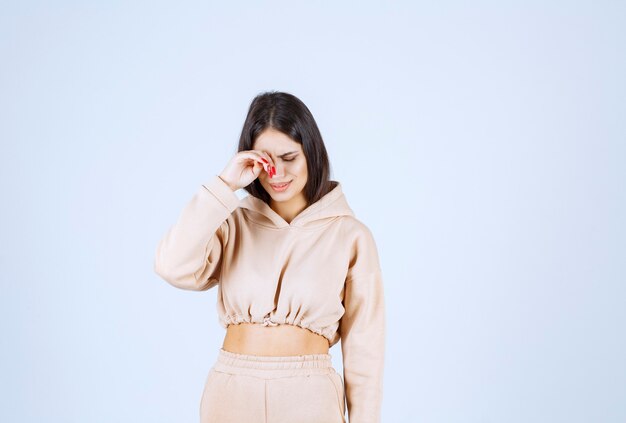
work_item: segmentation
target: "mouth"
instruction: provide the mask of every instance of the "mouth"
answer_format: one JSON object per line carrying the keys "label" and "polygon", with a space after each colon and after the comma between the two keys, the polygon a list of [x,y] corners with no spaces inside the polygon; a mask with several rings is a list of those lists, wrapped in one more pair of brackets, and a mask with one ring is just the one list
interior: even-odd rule
{"label": "mouth", "polygon": [[291,181],[288,181],[288,182],[280,184],[271,183],[269,184],[272,188],[274,191],[279,192],[285,191],[290,185]]}

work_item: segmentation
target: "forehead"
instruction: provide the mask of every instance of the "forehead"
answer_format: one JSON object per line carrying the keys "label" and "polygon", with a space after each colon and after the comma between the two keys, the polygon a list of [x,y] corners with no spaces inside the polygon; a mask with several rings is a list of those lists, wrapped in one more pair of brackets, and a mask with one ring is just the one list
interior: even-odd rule
{"label": "forehead", "polygon": [[263,150],[277,155],[281,155],[291,151],[301,151],[301,144],[295,141],[285,134],[272,128],[268,128],[259,134],[253,145],[253,149]]}

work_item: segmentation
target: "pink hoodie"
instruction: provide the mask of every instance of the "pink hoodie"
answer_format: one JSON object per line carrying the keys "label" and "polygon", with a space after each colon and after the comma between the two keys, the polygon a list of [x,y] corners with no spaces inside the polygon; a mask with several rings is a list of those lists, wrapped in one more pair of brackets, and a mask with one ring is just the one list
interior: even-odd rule
{"label": "pink hoodie", "polygon": [[345,388],[349,420],[353,423],[379,423],[382,398],[386,324],[382,274],[376,245],[370,229],[355,217],[346,200],[339,182],[332,181],[334,188],[301,212],[289,224],[263,201],[250,195],[240,199],[220,177],[216,175],[202,185],[158,244],[154,266],[155,272],[173,286],[186,290],[203,291],[218,285],[217,310],[220,324],[225,328],[232,323],[251,322],[266,325],[289,324],[299,326],[327,338],[330,348],[341,340]]}

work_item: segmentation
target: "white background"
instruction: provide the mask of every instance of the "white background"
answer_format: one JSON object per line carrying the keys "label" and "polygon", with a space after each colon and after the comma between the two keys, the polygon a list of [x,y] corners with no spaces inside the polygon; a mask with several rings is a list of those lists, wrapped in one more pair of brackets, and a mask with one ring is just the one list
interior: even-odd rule
{"label": "white background", "polygon": [[[256,1],[224,2],[141,2],[4,2],[0,16],[0,175],[1,361],[0,421],[11,422],[196,422],[203,383],[226,333],[218,324],[215,306],[217,289],[200,293],[175,289],[152,272],[156,244],[202,182],[220,172],[234,153],[250,100],[264,90],[287,91],[301,98],[314,114],[330,155],[333,179],[339,180],[356,215],[373,230],[385,279],[388,329],[383,422],[475,423],[620,422],[626,421],[626,205],[626,48],[626,6],[618,1],[332,2]],[[342,371],[339,343],[330,350],[336,369]]]}

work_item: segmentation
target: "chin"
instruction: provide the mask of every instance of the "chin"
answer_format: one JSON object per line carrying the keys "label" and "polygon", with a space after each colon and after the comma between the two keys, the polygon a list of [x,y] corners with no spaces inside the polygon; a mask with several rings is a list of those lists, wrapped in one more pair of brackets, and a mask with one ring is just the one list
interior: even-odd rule
{"label": "chin", "polygon": [[287,202],[293,198],[294,196],[295,195],[290,195],[289,197],[273,194],[275,195],[270,194],[271,197],[274,202],[279,203],[283,202]]}

